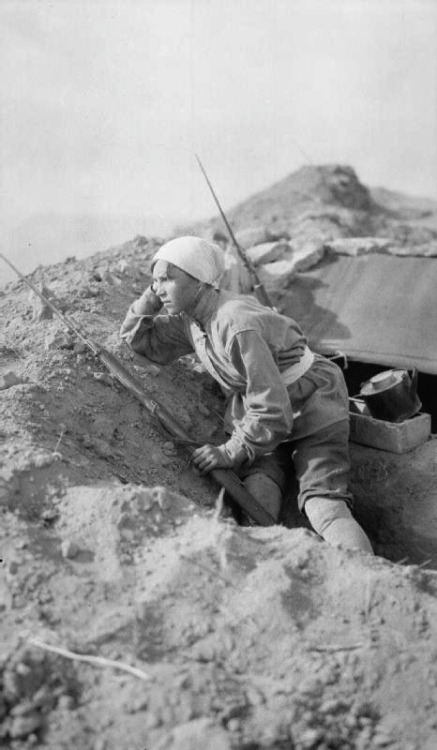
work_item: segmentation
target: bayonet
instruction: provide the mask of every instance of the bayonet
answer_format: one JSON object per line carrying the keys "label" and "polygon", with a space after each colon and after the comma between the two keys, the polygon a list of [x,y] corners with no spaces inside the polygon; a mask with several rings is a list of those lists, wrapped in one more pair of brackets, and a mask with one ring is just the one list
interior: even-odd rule
{"label": "bayonet", "polygon": [[260,302],[265,306],[273,308],[273,305],[269,298],[264,286],[260,280],[254,264],[245,252],[237,240],[231,226],[221,205],[199,157],[196,153],[195,157],[204,176],[211,193],[233,244],[238,255],[250,274],[254,292]]}

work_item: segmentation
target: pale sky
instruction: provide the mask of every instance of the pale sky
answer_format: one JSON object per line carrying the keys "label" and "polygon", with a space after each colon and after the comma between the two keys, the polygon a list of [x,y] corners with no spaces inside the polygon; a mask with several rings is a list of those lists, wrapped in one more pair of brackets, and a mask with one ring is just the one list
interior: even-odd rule
{"label": "pale sky", "polygon": [[193,155],[198,152],[225,207],[230,207],[299,168],[306,160],[315,164],[339,162],[353,165],[364,184],[437,198],[437,2],[433,0],[103,0],[1,0],[0,5],[0,200],[3,225],[39,212],[129,214],[193,219],[217,213]]}

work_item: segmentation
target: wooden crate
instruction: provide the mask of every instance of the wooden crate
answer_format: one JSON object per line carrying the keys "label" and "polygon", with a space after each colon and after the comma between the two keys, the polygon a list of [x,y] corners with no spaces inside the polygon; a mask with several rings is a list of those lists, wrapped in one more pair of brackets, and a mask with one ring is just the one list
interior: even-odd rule
{"label": "wooden crate", "polygon": [[377,419],[365,413],[360,413],[361,407],[357,399],[351,399],[350,424],[350,441],[357,443],[398,454],[406,453],[427,441],[431,434],[431,415],[424,413],[420,413],[411,418],[399,423],[395,423]]}

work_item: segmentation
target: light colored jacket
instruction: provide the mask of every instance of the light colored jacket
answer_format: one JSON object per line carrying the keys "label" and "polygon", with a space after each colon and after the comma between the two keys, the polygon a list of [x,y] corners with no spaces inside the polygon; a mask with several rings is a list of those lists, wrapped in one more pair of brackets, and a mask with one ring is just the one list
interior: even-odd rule
{"label": "light colored jacket", "polygon": [[306,338],[295,321],[261,305],[255,298],[208,287],[190,318],[184,312],[177,315],[156,313],[156,297],[148,291],[132,304],[122,325],[120,333],[133,350],[159,364],[166,364],[179,357],[194,352],[205,367],[221,386],[228,399],[226,419],[231,437],[225,445],[228,454],[234,462],[244,459],[252,462],[256,457],[272,451],[281,442],[302,438],[349,416],[348,396],[342,372],[334,363],[318,354],[308,371],[294,383],[286,387],[280,374],[300,361],[306,346]]}

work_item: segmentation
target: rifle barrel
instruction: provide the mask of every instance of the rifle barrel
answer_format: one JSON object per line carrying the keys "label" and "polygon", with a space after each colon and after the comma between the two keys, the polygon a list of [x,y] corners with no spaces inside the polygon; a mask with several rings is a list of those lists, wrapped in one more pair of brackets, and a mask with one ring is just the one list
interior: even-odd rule
{"label": "rifle barrel", "polygon": [[251,275],[254,291],[260,302],[266,306],[273,307],[264,286],[260,280],[254,265],[242,248],[238,242],[210,181],[201,161],[198,155],[194,155],[204,176],[213,198],[215,202],[237,252],[239,256]]}
{"label": "rifle barrel", "polygon": [[231,239],[238,253],[243,261],[246,265],[251,262],[245,255],[236,238],[229,222],[223,210],[216,194],[205,170],[199,156],[195,153],[195,157],[204,176],[214,200],[227,229]]}

